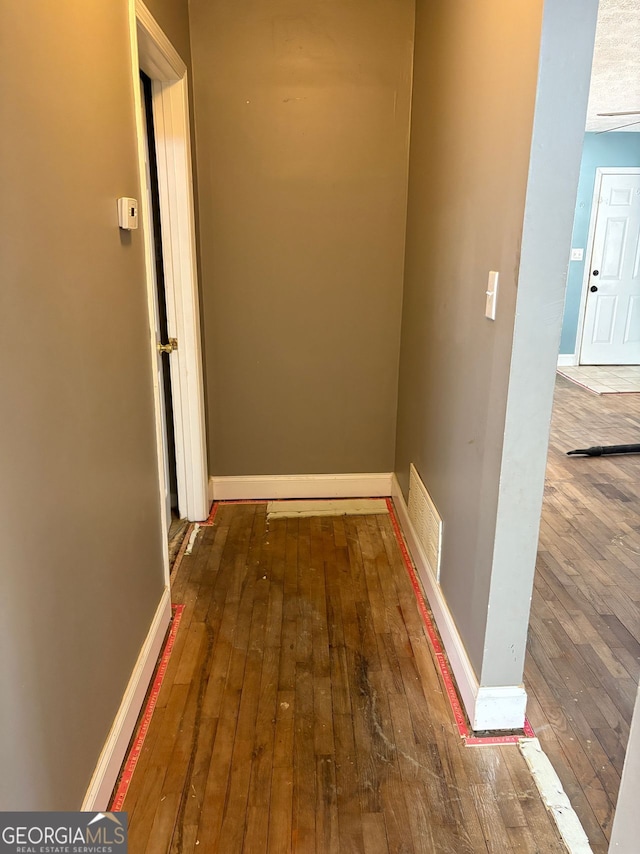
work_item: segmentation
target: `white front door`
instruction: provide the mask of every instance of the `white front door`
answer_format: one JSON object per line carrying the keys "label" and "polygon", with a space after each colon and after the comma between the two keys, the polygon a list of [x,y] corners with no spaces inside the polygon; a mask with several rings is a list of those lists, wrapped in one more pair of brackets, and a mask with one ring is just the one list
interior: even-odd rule
{"label": "white front door", "polygon": [[596,219],[590,263],[584,325],[580,354],[580,364],[640,364],[640,174],[603,174],[595,213]]}

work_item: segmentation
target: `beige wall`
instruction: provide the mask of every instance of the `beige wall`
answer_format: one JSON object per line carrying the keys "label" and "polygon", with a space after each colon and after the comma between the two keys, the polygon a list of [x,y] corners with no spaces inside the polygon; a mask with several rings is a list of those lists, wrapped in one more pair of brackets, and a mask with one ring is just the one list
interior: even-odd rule
{"label": "beige wall", "polygon": [[189,25],[188,0],[145,0],[145,4],[182,58],[189,68],[191,55]]}
{"label": "beige wall", "polygon": [[0,187],[0,317],[3,357],[0,363],[0,389],[2,398],[0,520],[2,527],[0,697],[0,809],[78,809],[161,595],[163,580],[147,313],[141,232],[123,235],[116,225],[116,197],[139,196],[128,36],[128,16],[126,0],[42,3],[25,0],[0,4]]}
{"label": "beige wall", "polygon": [[203,294],[211,472],[220,475],[371,471],[391,470],[393,462],[405,216],[409,100],[413,26],[413,0],[354,0],[338,3],[315,0],[193,0],[190,6],[199,183]]}
{"label": "beige wall", "polygon": [[[417,9],[405,282],[401,352],[396,469],[404,489],[408,488],[408,464],[414,462],[445,521],[440,584],[473,664],[480,675],[491,573],[520,250],[536,88],[542,0],[506,4],[498,0],[476,3],[469,0],[418,0]],[[496,322],[485,319],[484,312],[488,271],[500,271],[500,289]]]}

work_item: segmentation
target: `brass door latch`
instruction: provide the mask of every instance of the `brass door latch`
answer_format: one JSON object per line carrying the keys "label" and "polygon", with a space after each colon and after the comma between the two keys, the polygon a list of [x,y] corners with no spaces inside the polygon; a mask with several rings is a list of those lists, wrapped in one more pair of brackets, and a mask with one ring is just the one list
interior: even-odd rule
{"label": "brass door latch", "polygon": [[178,342],[176,338],[169,338],[167,344],[157,343],[157,350],[162,353],[167,353],[169,354],[178,349]]}

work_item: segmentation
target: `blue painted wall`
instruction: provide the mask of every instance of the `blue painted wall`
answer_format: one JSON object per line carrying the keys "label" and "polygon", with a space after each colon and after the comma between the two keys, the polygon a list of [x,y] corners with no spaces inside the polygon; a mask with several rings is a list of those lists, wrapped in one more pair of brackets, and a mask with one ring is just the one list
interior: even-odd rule
{"label": "blue painted wall", "polygon": [[599,134],[586,132],[584,142],[572,239],[572,247],[585,248],[585,258],[582,262],[570,261],[567,282],[563,327],[560,348],[560,354],[570,354],[575,353],[579,308],[586,256],[586,248],[593,195],[596,168],[607,166],[640,166],[640,133],[631,133],[614,132]]}

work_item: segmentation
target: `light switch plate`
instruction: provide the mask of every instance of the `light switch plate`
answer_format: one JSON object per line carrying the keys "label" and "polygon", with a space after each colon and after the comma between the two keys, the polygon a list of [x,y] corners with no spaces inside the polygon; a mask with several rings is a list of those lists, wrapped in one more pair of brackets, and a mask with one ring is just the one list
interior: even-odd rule
{"label": "light switch plate", "polygon": [[572,248],[570,258],[571,261],[582,261],[584,254],[584,248]]}
{"label": "light switch plate", "polygon": [[495,320],[496,314],[496,308],[498,288],[499,273],[495,271],[489,271],[488,284],[486,292],[486,298],[485,315],[488,319]]}

